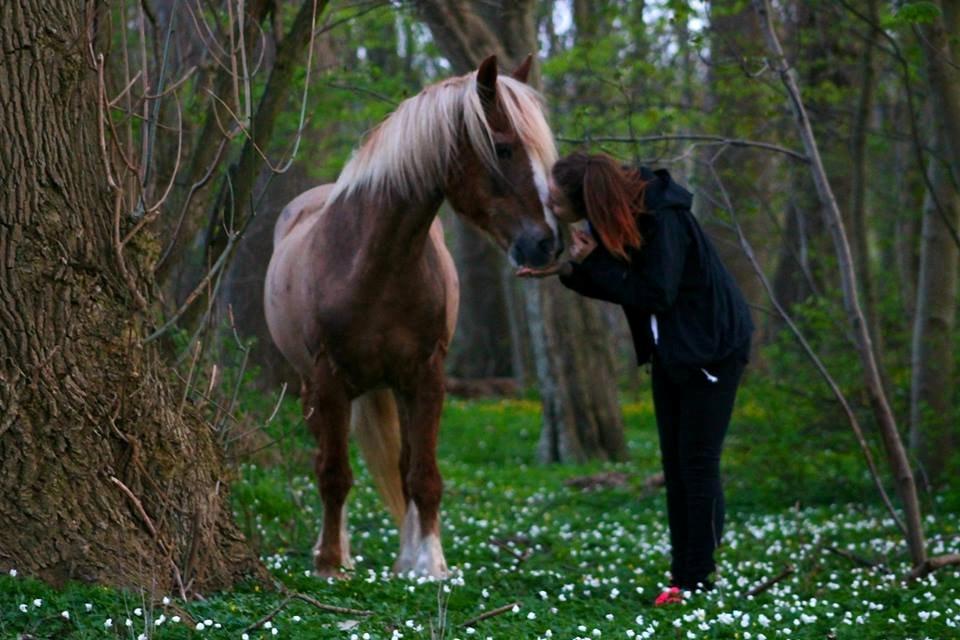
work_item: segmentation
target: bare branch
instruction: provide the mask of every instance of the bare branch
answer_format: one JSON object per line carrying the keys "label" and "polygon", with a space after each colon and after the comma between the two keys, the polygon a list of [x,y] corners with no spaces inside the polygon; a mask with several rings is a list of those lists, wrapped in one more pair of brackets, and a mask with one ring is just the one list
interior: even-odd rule
{"label": "bare branch", "polygon": [[230,233],[227,245],[218,257],[215,263],[184,301],[174,314],[159,328],[144,339],[144,343],[152,342],[167,332],[174,325],[201,294],[214,277],[219,273],[224,266],[240,234],[236,233]]}
{"label": "bare branch", "polygon": [[590,137],[581,139],[558,136],[558,141],[576,144],[603,143],[620,143],[637,144],[670,141],[698,141],[727,146],[738,147],[749,147],[758,148],[786,155],[801,162],[808,163],[809,159],[804,155],[798,152],[775,144],[742,139],[730,138],[724,136],[704,134],[681,134],[677,135],[658,135],[634,137],[628,136],[606,136]]}
{"label": "bare branch", "polygon": [[784,53],[772,21],[769,0],[752,0],[772,58],[772,62],[789,97],[799,134],[810,161],[811,172],[832,238],[837,259],[845,309],[857,343],[857,351],[862,365],[864,380],[888,459],[906,515],[906,540],[914,566],[920,565],[927,559],[921,514],[914,475],[905,450],[889,400],[884,389],[870,334],[858,296],[857,277],[852,265],[851,249],[843,226],[842,216],[824,167],[810,121],[804,105],[795,72],[787,65]]}
{"label": "bare branch", "polygon": [[918,567],[914,568],[908,577],[908,581],[914,581],[920,579],[941,568],[952,566],[960,566],[960,554],[947,554],[928,558],[924,563]]}
{"label": "bare branch", "polygon": [[906,534],[906,529],[884,487],[878,470],[858,419],[840,387],[785,308],[781,305],[749,242],[744,233],[735,209],[727,191],[712,162],[707,165],[722,195],[724,207],[732,217],[735,229],[743,251],[751,264],[771,303],[794,335],[809,358],[828,385],[831,391],[841,406],[854,433],[865,459],[875,485],[888,511],[902,533]]}
{"label": "bare branch", "polygon": [[186,593],[179,568],[173,560],[169,550],[162,540],[152,520],[146,512],[141,501],[121,480],[114,476],[109,476],[110,481],[119,487],[132,503],[160,549],[166,556],[172,570],[182,598],[186,601]]}

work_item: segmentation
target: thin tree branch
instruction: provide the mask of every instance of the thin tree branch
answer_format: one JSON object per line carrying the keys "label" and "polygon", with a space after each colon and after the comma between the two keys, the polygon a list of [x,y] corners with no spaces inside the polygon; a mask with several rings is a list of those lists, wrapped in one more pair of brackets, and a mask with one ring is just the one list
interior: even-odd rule
{"label": "thin tree branch", "polygon": [[805,109],[796,75],[789,67],[773,24],[769,0],[752,0],[775,68],[790,99],[798,132],[810,161],[811,172],[833,241],[838,264],[844,303],[850,325],[857,339],[857,351],[862,364],[864,380],[901,501],[906,514],[906,540],[914,566],[920,565],[927,559],[922,520],[915,481],[889,400],[884,390],[869,331],[858,297],[856,274],[852,265],[850,245],[843,227],[841,214],[823,164],[809,118]]}
{"label": "thin tree branch", "polygon": [[724,206],[732,217],[735,229],[743,251],[749,261],[762,285],[771,303],[797,339],[806,354],[830,388],[834,396],[841,406],[854,433],[865,459],[873,481],[888,511],[902,533],[906,535],[907,531],[885,489],[875,462],[856,415],[843,392],[789,313],[780,303],[753,250],[752,246],[746,237],[728,193],[712,162],[707,165],[723,199]]}
{"label": "thin tree branch", "polygon": [[941,568],[952,566],[960,566],[960,554],[947,554],[929,558],[921,565],[913,569],[908,577],[908,581],[914,581],[920,579]]}
{"label": "thin tree branch", "polygon": [[803,163],[809,163],[808,157],[796,151],[775,144],[743,139],[729,138],[724,136],[704,134],[681,134],[677,135],[658,135],[634,137],[630,136],[604,136],[590,137],[581,139],[558,136],[557,141],[576,144],[599,143],[620,143],[637,144],[670,141],[697,141],[736,147],[749,147],[758,148],[786,155]]}

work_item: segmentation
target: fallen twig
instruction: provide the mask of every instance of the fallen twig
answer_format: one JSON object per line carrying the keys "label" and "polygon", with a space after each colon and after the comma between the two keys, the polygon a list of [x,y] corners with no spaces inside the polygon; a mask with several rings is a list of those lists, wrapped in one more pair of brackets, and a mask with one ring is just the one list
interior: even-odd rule
{"label": "fallen twig", "polygon": [[510,604],[502,606],[469,619],[459,625],[460,628],[464,628],[472,626],[479,622],[505,613],[520,605],[520,602],[514,602]]}
{"label": "fallen twig", "polygon": [[300,600],[320,610],[333,613],[363,616],[368,616],[373,615],[374,611],[355,609],[324,604],[308,595],[297,592],[290,594],[290,597]]}
{"label": "fallen twig", "polygon": [[825,549],[837,555],[845,558],[855,563],[868,568],[877,568],[883,564],[880,562],[874,562],[856,554],[833,546],[826,546]]}
{"label": "fallen twig", "polygon": [[286,596],[276,608],[264,617],[245,628],[242,633],[247,633],[260,627],[274,618],[293,598],[292,596]]}
{"label": "fallen twig", "polygon": [[533,551],[529,546],[525,551],[521,552],[519,550],[512,547],[505,541],[495,538],[491,538],[490,543],[510,553],[516,559],[518,564],[523,562],[530,558],[533,554]]}
{"label": "fallen twig", "polygon": [[788,564],[780,574],[768,579],[755,587],[749,590],[746,594],[747,597],[755,596],[766,591],[776,584],[794,573],[795,569],[793,565]]}
{"label": "fallen twig", "polygon": [[300,600],[322,611],[347,615],[366,616],[373,615],[372,611],[364,610],[360,610],[324,604],[309,596],[298,592],[289,592],[277,607],[264,617],[253,623],[244,629],[242,633],[246,633],[262,626],[266,623],[270,621],[293,600]]}
{"label": "fallen twig", "polygon": [[608,471],[590,475],[571,478],[563,482],[566,486],[583,490],[588,491],[599,489],[621,487],[626,485],[630,477],[629,474],[618,471]]}

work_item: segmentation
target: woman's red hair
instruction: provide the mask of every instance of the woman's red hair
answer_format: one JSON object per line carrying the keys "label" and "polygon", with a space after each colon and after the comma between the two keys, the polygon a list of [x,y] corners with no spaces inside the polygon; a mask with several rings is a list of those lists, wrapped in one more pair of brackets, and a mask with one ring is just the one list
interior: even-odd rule
{"label": "woman's red hair", "polygon": [[644,212],[643,197],[645,183],[637,170],[622,166],[612,158],[604,154],[589,154],[577,152],[557,161],[552,170],[554,180],[568,198],[575,209],[584,213],[598,234],[603,245],[614,255],[629,262],[628,249],[640,248],[643,240],[636,222],[636,217]]}

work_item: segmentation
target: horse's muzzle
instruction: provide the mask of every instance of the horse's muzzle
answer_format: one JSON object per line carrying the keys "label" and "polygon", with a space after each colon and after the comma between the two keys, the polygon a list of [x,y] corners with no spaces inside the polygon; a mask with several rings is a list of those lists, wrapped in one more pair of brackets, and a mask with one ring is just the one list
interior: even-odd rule
{"label": "horse's muzzle", "polygon": [[523,234],[517,238],[509,250],[509,255],[513,263],[518,266],[538,268],[542,268],[553,264],[563,250],[563,241],[551,232],[537,232]]}

